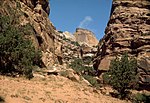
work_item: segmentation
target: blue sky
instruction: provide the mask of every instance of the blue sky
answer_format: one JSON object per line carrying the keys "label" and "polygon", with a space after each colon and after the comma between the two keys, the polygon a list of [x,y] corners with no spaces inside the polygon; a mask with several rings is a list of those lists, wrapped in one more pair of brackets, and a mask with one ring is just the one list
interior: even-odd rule
{"label": "blue sky", "polygon": [[79,27],[91,30],[94,33],[98,40],[103,37],[105,28],[109,19],[111,7],[112,0],[50,0],[50,17],[49,17],[52,22],[58,31],[59,30],[64,31],[68,31],[72,33],[74,33],[76,29],[77,28]]}

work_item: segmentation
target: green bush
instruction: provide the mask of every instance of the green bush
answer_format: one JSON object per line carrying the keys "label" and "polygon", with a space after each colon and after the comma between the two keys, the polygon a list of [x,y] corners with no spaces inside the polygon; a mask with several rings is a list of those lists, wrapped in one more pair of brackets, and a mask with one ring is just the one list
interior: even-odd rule
{"label": "green bush", "polygon": [[150,95],[143,94],[139,93],[138,93],[134,96],[133,103],[149,103],[150,99]]}
{"label": "green bush", "polygon": [[100,85],[97,80],[97,79],[90,75],[83,75],[84,78],[93,86],[97,88],[101,87],[100,86]]}
{"label": "green bush", "polygon": [[10,75],[14,75],[18,74],[23,75],[30,79],[32,76],[32,72],[33,64],[34,66],[37,62],[38,59],[40,62],[41,57],[40,52],[35,50],[34,46],[33,46],[31,41],[24,36],[25,34],[25,33],[21,31],[26,28],[22,28],[22,29],[16,26],[16,24],[12,24],[17,22],[15,22],[10,20],[10,17],[6,16],[0,15],[0,74],[5,74],[5,75],[9,74]]}
{"label": "green bush", "polygon": [[84,62],[80,59],[76,59],[78,58],[74,59],[74,62],[73,60],[69,66],[70,67],[76,71],[76,72],[80,74],[85,68],[84,68],[82,63]]}
{"label": "green bush", "polygon": [[72,44],[76,46],[80,46],[80,45],[77,41],[75,42],[76,41],[71,41],[71,45]]}
{"label": "green bush", "polygon": [[68,65],[73,69],[79,74],[83,74],[82,75],[84,74],[94,76],[95,72],[94,68],[93,67],[89,67],[84,65],[85,64],[83,60],[78,58],[75,58],[73,62],[70,63],[72,64]]}
{"label": "green bush", "polygon": [[92,57],[88,56],[87,57],[83,57],[84,64],[90,65],[90,64],[92,61]]}
{"label": "green bush", "polygon": [[65,37],[62,39],[67,42],[71,41],[71,40]]}
{"label": "green bush", "polygon": [[73,62],[70,63],[72,64],[68,65],[73,69],[79,74],[83,76],[91,85],[95,87],[99,87],[100,86],[99,83],[98,83],[96,78],[94,78],[95,74],[95,71],[93,67],[91,67],[85,66],[83,60],[76,58],[76,60],[75,58]]}
{"label": "green bush", "polygon": [[121,99],[125,98],[128,95],[126,94],[128,89],[135,87],[137,83],[137,61],[133,58],[129,59],[128,54],[126,53],[120,58],[122,59],[117,58],[111,61],[110,67],[108,72],[106,72],[103,76],[104,82],[108,83],[109,84],[113,87],[113,89],[117,90]]}
{"label": "green bush", "polygon": [[0,103],[1,103],[5,102],[4,98],[0,96]]}
{"label": "green bush", "polygon": [[63,31],[58,31],[59,33],[63,33]]}
{"label": "green bush", "polygon": [[141,36],[146,36],[150,35],[150,32],[146,32],[148,33],[142,33]]}

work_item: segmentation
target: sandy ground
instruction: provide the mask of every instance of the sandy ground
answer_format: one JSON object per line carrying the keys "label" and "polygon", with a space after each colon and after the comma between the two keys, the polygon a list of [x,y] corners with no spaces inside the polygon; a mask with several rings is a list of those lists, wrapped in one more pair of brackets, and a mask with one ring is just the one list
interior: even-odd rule
{"label": "sandy ground", "polygon": [[32,80],[28,80],[23,78],[14,78],[2,76],[0,76],[0,96],[4,98],[6,103],[127,103],[127,101],[122,101],[118,99],[110,97],[111,96],[106,96],[98,92],[95,92],[93,88],[81,83],[75,82],[72,81],[66,78],[61,76],[57,76],[51,75],[51,76],[44,78],[33,78]]}

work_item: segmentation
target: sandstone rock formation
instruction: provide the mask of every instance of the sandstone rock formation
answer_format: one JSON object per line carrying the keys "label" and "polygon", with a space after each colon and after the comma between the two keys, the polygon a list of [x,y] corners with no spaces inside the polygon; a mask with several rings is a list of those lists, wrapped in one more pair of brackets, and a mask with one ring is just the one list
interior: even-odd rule
{"label": "sandstone rock formation", "polygon": [[53,65],[57,60],[54,54],[55,44],[54,46],[55,32],[55,28],[50,21],[48,17],[50,11],[49,11],[50,9],[48,0],[17,0],[19,1],[11,0],[2,0],[0,1],[1,3],[0,14],[3,15],[9,15],[10,17],[14,16],[13,20],[14,19],[18,19],[17,22],[18,20],[20,24],[18,25],[25,26],[28,24],[32,25],[33,29],[34,32],[32,32],[31,37],[32,40],[34,45],[36,48],[40,48],[42,51],[42,55],[43,53],[42,59],[46,67]]}
{"label": "sandstone rock formation", "polygon": [[66,38],[71,40],[72,41],[76,41],[75,37],[73,36],[75,35],[73,35],[67,31],[65,31],[64,33],[63,31],[63,36]]}
{"label": "sandstone rock formation", "polygon": [[77,42],[79,42],[81,44],[85,44],[92,47],[92,46],[96,46],[98,43],[98,41],[94,35],[94,33],[86,29],[81,28],[77,28],[75,33],[74,34],[75,37]]}
{"label": "sandstone rock formation", "polygon": [[34,8],[35,10],[35,8],[38,4],[42,6],[41,7],[49,16],[50,10],[49,1],[47,0],[19,0],[22,2],[33,10]]}
{"label": "sandstone rock formation", "polygon": [[146,86],[150,86],[150,1],[148,0],[114,0],[113,2],[110,19],[106,28],[104,37],[99,41],[97,57],[96,55],[96,61],[94,65],[95,69],[98,69],[102,71],[105,71],[109,69],[110,61],[117,55],[121,55],[124,51],[128,52],[130,56],[133,56],[137,58],[138,62],[138,72],[140,76],[140,83],[146,85]]}
{"label": "sandstone rock formation", "polygon": [[[75,37],[75,36],[70,33],[66,31],[64,32],[60,31],[56,31],[55,36],[56,34],[55,39],[55,53],[59,59],[59,63],[62,64],[69,64],[76,58],[85,59],[83,58],[90,57],[90,58],[94,57],[97,51],[96,46],[93,45],[96,45],[96,42],[95,44],[93,43],[92,45],[94,46],[89,46],[91,45],[91,42],[87,41],[86,41],[83,43],[77,41]],[[84,31],[88,31],[88,33],[91,32],[87,30],[83,30],[84,32],[85,37],[88,37],[90,40],[90,36],[87,35],[91,35],[91,34],[86,34],[86,32]],[[92,35],[93,38],[94,36],[94,34],[92,34]],[[94,39],[92,39],[93,41],[94,43]],[[97,40],[96,37],[95,40]]]}
{"label": "sandstone rock formation", "polygon": [[[62,65],[65,64],[69,64],[72,60],[73,62],[73,58],[81,58],[81,54],[80,52],[81,48],[78,42],[78,39],[76,42],[76,39],[71,33],[67,32],[61,32],[56,30],[56,29],[48,18],[50,11],[49,1],[47,0],[16,0],[18,1],[12,0],[1,0],[1,2],[0,6],[1,6],[0,10],[0,14],[3,15],[9,15],[11,18],[13,15],[13,19],[17,19],[18,22],[20,26],[25,26],[29,24],[33,27],[33,31],[31,34],[31,41],[32,39],[34,45],[36,48],[40,48],[42,51],[42,60],[45,66],[48,68],[52,67],[54,64],[58,64]],[[94,46],[98,44],[97,40],[94,36],[92,32],[87,30],[81,29],[77,29],[76,36],[81,42],[81,39],[85,39],[84,42],[84,44],[88,44],[86,46],[82,46],[82,51],[87,51],[82,53],[86,53],[87,56],[88,51],[92,51]],[[77,34],[83,35],[84,37],[77,36]]]}

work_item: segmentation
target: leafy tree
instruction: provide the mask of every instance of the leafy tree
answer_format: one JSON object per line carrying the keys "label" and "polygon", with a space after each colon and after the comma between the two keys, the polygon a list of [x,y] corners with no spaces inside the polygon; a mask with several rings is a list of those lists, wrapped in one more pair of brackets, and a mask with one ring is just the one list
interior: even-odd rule
{"label": "leafy tree", "polygon": [[137,61],[133,58],[129,59],[128,55],[127,53],[123,53],[125,54],[120,58],[122,59],[117,58],[111,61],[110,68],[108,72],[103,75],[104,81],[109,84],[113,87],[113,89],[117,90],[120,95],[121,100],[122,99],[125,98],[127,93],[127,89],[134,87],[137,83]]}
{"label": "leafy tree", "polygon": [[20,30],[22,30],[26,28],[22,28],[22,29],[16,26],[17,25],[12,23],[15,21],[11,21],[10,17],[8,16],[6,16],[0,15],[0,74],[7,74],[14,75],[18,74],[25,75],[26,77],[30,79],[32,76],[32,72],[33,66],[37,61],[38,58],[39,60],[39,62],[41,57],[40,52],[36,51],[31,41],[24,36],[26,34]]}

